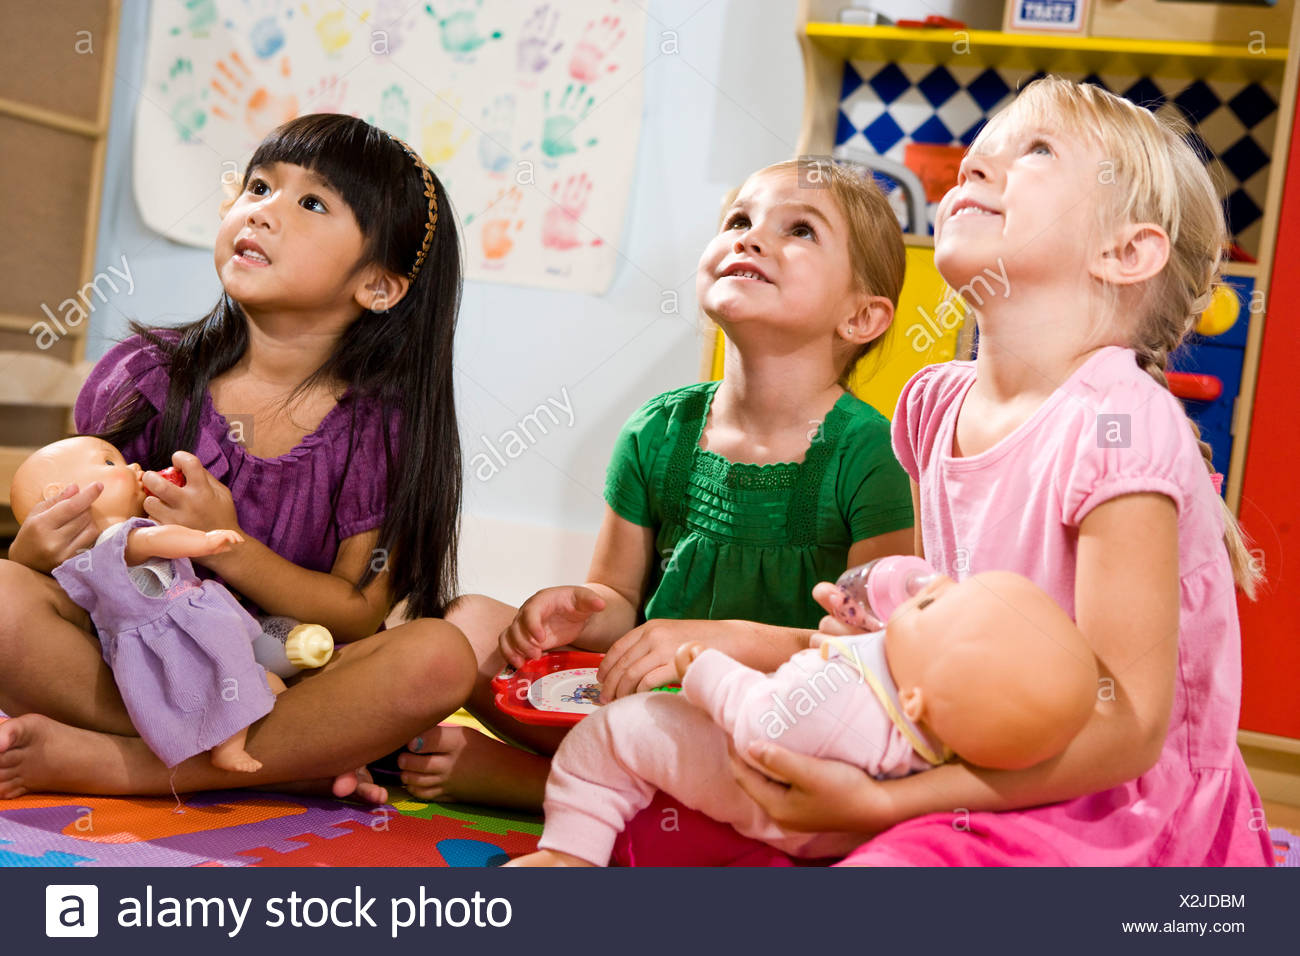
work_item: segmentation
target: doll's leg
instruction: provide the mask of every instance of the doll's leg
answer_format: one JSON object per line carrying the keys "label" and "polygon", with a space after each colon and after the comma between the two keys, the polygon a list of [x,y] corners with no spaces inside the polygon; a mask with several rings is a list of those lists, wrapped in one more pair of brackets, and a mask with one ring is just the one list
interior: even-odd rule
{"label": "doll's leg", "polygon": [[[471,802],[535,810],[540,808],[550,759],[491,738],[471,728],[450,726],[424,728],[410,744],[412,752],[399,756],[403,784],[417,799]],[[496,708],[491,682],[506,664],[499,651],[499,634],[514,620],[517,608],[481,595],[467,595],[453,601],[445,617],[464,632],[476,656],[476,675],[473,690],[465,707],[497,735],[547,755],[554,752],[564,734],[565,729],[522,724]]]}
{"label": "doll's leg", "polygon": [[210,750],[210,758],[213,765],[220,769],[244,773],[253,773],[262,768],[262,763],[248,754],[245,748],[248,730],[245,728]]}
{"label": "doll's leg", "polygon": [[[678,695],[646,692],[615,702],[575,726],[556,755],[545,797],[546,825],[538,847],[602,865],[607,863],[616,837],[635,814],[649,804],[656,790],[663,790],[687,806],[734,827],[737,831],[798,855],[819,856],[849,851],[861,841],[860,835],[846,839],[824,834],[793,833],[781,830],[733,779],[726,733],[706,713]],[[663,820],[663,840],[678,838],[674,820]]]}
{"label": "doll's leg", "polygon": [[111,672],[103,661],[99,645],[91,632],[89,615],[69,599],[54,579],[14,562],[0,560],[0,650],[0,710],[12,716],[38,712],[72,725],[128,736],[136,733],[120,697]]}
{"label": "doll's leg", "polygon": [[[255,773],[230,772],[213,766],[207,754],[199,754],[176,767],[174,783],[177,792],[255,786],[334,777],[348,772],[390,751],[459,707],[469,693],[474,673],[473,656],[461,632],[442,621],[419,619],[342,648],[331,666],[295,684],[277,698],[272,712],[249,728],[246,747],[264,766]],[[14,796],[34,790],[106,794],[169,794],[173,786],[172,774],[138,738],[83,731],[33,713],[0,724],[0,796]]]}

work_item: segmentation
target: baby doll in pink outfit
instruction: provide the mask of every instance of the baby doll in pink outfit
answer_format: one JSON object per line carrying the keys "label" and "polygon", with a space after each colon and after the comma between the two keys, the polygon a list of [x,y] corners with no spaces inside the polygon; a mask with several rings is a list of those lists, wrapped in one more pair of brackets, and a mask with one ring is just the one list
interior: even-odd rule
{"label": "baby doll in pink outfit", "polygon": [[70,484],[102,483],[103,490],[89,512],[100,534],[93,547],[66,560],[52,572],[69,597],[89,613],[129,715],[143,739],[168,767],[207,750],[215,767],[253,773],[262,765],[244,749],[248,726],[271,711],[274,698],[286,685],[255,661],[252,644],[262,631],[257,622],[218,581],[198,581],[189,559],[221,553],[242,539],[232,530],[200,531],[175,525],[160,525],[145,517],[141,467],[128,463],[113,445],[94,437],[80,436],[53,443],[32,454],[16,471],[11,492],[12,511],[21,523],[39,501],[56,497]]}
{"label": "baby doll in pink outfit", "polygon": [[985,572],[959,583],[939,576],[892,614],[883,630],[827,640],[819,647],[797,653],[772,675],[761,674],[714,650],[687,644],[677,654],[682,694],[643,693],[614,701],[580,722],[565,738],[554,759],[546,790],[544,831],[537,852],[513,861],[511,865],[604,865],[623,826],[661,789],[685,804],[792,855],[813,858],[841,856],[862,844],[861,833],[810,833],[785,830],[769,818],[732,778],[728,746],[744,755],[754,741],[772,741],[802,753],[846,761],[881,779],[925,770],[955,756],[986,768],[1017,769],[1032,766],[1059,753],[1083,726],[1096,705],[1097,663],[1075,624],[1049,596],[1023,576],[1007,572]]}

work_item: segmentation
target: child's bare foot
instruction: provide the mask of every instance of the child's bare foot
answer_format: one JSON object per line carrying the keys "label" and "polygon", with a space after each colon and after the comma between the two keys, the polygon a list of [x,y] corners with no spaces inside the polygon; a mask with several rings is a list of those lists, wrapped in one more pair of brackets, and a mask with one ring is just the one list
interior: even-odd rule
{"label": "child's bare foot", "polygon": [[575,856],[557,851],[543,849],[508,861],[502,866],[511,867],[593,867],[594,864]]}
{"label": "child's bare foot", "polygon": [[62,792],[112,794],[129,792],[126,759],[112,759],[113,742],[125,739],[72,727],[38,714],[28,714],[0,722],[0,799],[16,798],[30,792]]}
{"label": "child's bare foot", "polygon": [[410,742],[410,752],[401,754],[398,759],[403,784],[416,799],[428,801],[476,803],[536,811],[540,810],[550,763],[549,759],[503,743],[470,728],[455,726],[437,726]]}
{"label": "child's bare foot", "polygon": [[375,804],[386,804],[388,800],[388,792],[386,788],[375,783],[368,769],[363,767],[357,770],[345,772],[334,778],[330,790],[331,794],[340,799],[351,797],[360,801]]}

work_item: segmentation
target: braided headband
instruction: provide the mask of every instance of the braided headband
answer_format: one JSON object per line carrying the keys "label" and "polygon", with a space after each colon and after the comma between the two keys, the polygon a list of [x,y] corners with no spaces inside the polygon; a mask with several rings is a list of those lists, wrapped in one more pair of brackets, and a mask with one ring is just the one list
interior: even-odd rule
{"label": "braided headband", "polygon": [[412,158],[421,174],[424,185],[424,194],[428,201],[428,215],[425,233],[421,247],[416,256],[412,267],[407,276],[409,281],[414,282],[428,253],[435,230],[438,217],[438,207],[432,172],[420,156],[404,141],[389,134],[391,139]]}

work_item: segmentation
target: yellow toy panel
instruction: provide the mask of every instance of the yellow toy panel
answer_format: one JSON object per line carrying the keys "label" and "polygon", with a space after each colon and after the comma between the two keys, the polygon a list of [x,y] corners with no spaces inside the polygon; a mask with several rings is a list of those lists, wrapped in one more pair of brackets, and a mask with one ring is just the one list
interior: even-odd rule
{"label": "yellow toy panel", "polygon": [[[955,357],[965,311],[962,301],[952,294],[934,266],[933,249],[910,245],[906,249],[906,278],[893,324],[879,347],[860,363],[850,381],[850,391],[891,419],[903,387],[913,374],[926,365],[949,361]],[[712,360],[712,379],[722,378],[725,341],[720,330],[715,339]]]}

